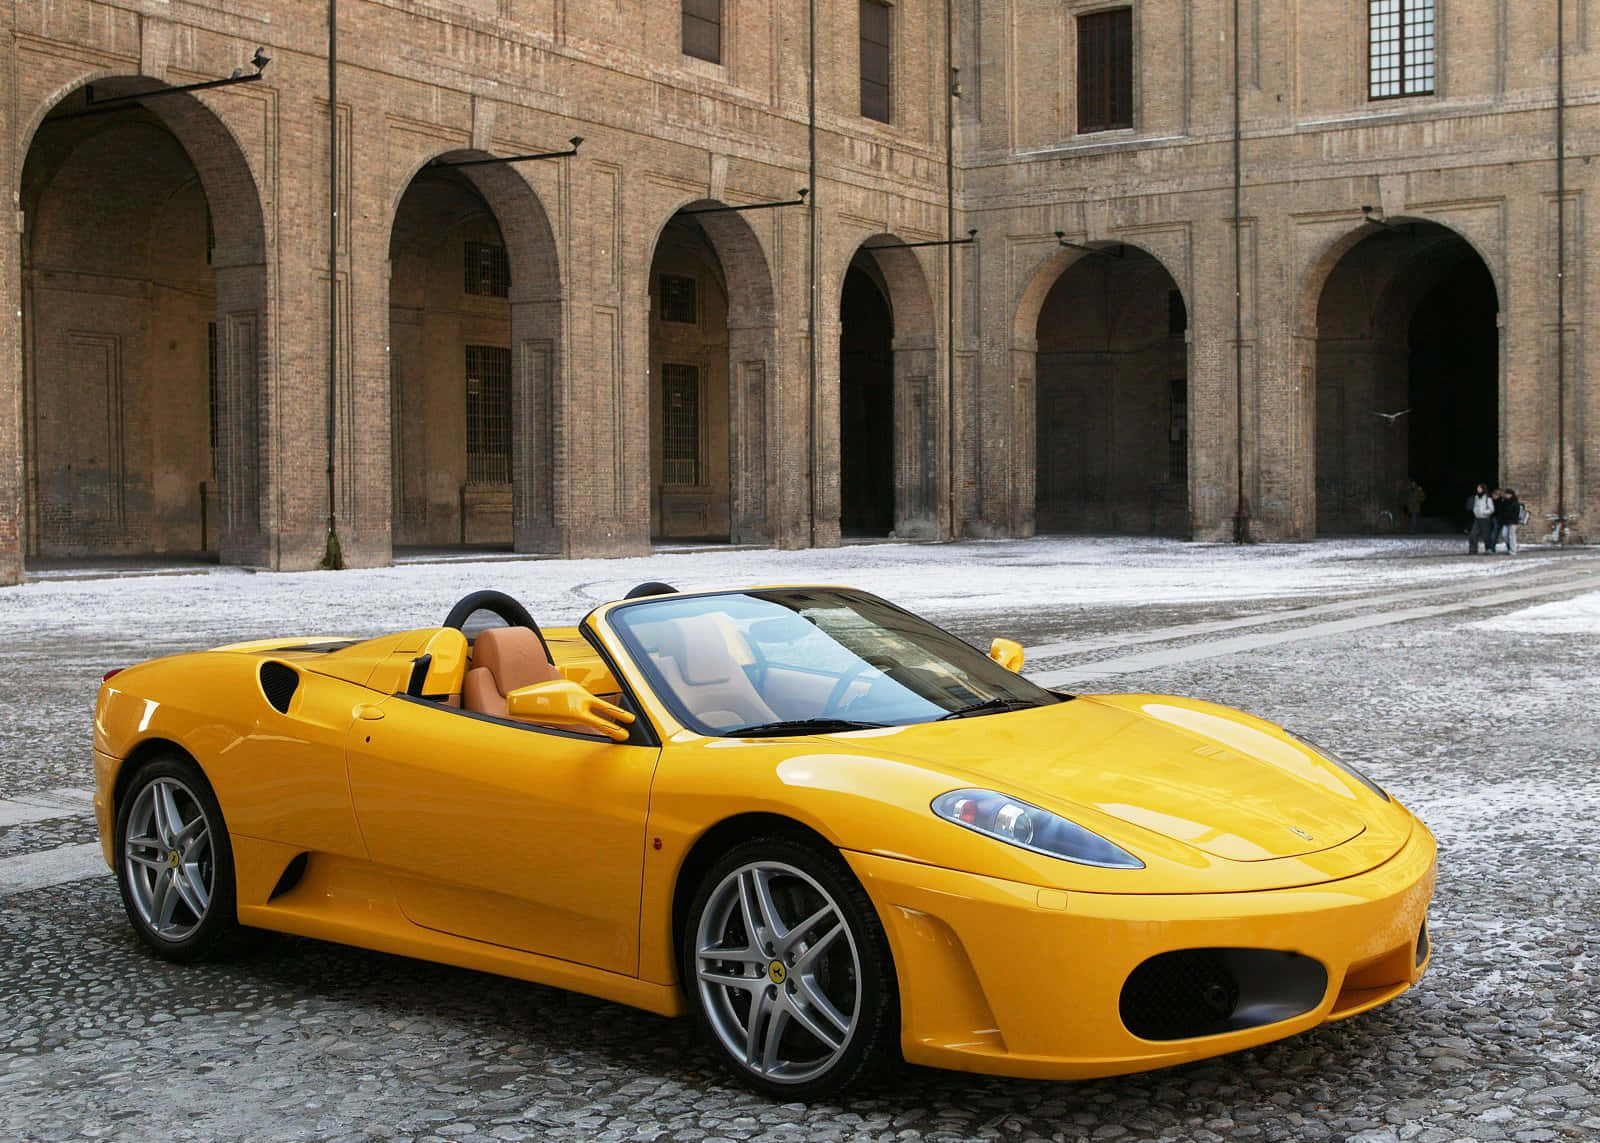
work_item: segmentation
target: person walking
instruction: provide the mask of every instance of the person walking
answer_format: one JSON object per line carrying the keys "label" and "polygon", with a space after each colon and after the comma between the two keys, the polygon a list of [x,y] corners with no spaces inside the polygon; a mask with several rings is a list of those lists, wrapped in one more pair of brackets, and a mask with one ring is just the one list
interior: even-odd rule
{"label": "person walking", "polygon": [[1506,544],[1507,554],[1514,555],[1518,553],[1517,529],[1521,519],[1522,507],[1514,489],[1504,489],[1495,505],[1495,519],[1498,529]]}
{"label": "person walking", "polygon": [[1479,483],[1473,495],[1469,497],[1467,506],[1472,516],[1472,521],[1468,536],[1469,544],[1469,554],[1478,554],[1480,544],[1485,545],[1487,552],[1492,552],[1491,538],[1494,513],[1494,503],[1486,484]]}
{"label": "person walking", "polygon": [[1497,551],[1501,536],[1501,527],[1499,515],[1499,506],[1504,494],[1503,489],[1495,488],[1491,494],[1491,499],[1494,509],[1490,519],[1490,535],[1487,550],[1488,554],[1493,554]]}

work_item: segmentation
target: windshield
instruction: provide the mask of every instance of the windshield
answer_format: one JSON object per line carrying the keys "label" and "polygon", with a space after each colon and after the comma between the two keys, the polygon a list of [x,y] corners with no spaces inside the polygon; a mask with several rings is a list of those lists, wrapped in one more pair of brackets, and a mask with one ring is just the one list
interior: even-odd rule
{"label": "windshield", "polygon": [[703,734],[725,736],[823,732],[920,723],[942,718],[995,713],[1062,701],[1060,697],[1005,669],[957,637],[873,595],[841,589],[793,588],[685,597],[657,597],[617,606],[606,617],[658,694],[684,725]]}

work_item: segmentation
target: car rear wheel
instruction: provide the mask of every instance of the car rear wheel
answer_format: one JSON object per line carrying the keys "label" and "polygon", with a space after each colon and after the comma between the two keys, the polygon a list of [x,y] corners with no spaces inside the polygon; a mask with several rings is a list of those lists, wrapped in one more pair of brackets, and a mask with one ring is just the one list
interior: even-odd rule
{"label": "car rear wheel", "polygon": [[217,954],[237,930],[234,870],[230,845],[219,805],[201,770],[189,759],[169,753],[142,765],[125,791],[118,814],[115,845],[118,879],[125,908],[139,939],[164,958],[185,963]]}
{"label": "car rear wheel", "polygon": [[691,906],[682,949],[682,980],[700,1023],[736,1073],[748,1085],[779,1098],[802,1099],[835,1092],[883,1069],[898,1057],[898,993],[886,938],[871,901],[838,854],[795,838],[776,836],[750,840],[730,850],[704,876]]}

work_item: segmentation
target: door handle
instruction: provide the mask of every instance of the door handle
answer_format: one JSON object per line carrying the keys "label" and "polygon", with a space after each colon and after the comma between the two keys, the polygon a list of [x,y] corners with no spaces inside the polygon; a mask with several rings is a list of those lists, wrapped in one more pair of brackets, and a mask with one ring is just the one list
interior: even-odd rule
{"label": "door handle", "polygon": [[384,711],[378,705],[362,703],[356,706],[353,712],[356,719],[372,721],[384,719]]}

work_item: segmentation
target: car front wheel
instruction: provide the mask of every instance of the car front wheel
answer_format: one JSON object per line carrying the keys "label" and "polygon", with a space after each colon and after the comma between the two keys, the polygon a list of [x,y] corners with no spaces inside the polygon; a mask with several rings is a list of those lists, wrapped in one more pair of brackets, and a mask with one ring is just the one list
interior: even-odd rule
{"label": "car front wheel", "polygon": [[119,885],[126,911],[140,939],[161,956],[172,961],[194,961],[216,953],[237,928],[234,877],[231,849],[218,802],[197,765],[176,754],[162,756],[142,766],[128,786],[118,813],[115,850]]}
{"label": "car front wheel", "polygon": [[795,838],[776,836],[745,841],[725,854],[702,879],[685,927],[682,963],[685,990],[701,1024],[744,1082],[772,1096],[802,1099],[838,1091],[882,1069],[898,1057],[898,994],[887,940],[872,903],[838,854]]}

